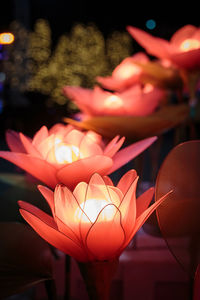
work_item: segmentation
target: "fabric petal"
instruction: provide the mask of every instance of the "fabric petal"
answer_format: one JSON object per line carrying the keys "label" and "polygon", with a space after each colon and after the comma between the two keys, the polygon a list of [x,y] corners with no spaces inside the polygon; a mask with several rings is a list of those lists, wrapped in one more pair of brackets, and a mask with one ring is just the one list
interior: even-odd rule
{"label": "fabric petal", "polygon": [[80,150],[79,148],[80,154],[80,158],[83,159],[87,157],[90,157],[96,155],[103,155],[103,152],[100,146],[96,143],[87,135],[85,135],[80,144]]}
{"label": "fabric petal", "polygon": [[[57,185],[54,192],[54,196],[55,214],[58,219],[59,219],[57,224],[60,232],[64,228],[63,224],[66,224],[66,226],[70,228],[72,230],[76,237],[76,241],[79,240],[80,242],[79,223],[79,217],[80,209],[75,197],[74,196],[70,190],[66,187],[59,185]],[[63,223],[62,225],[61,222]]]}
{"label": "fabric petal", "polygon": [[100,175],[104,175],[107,174],[113,163],[111,158],[102,155],[96,155],[94,156],[79,160],[67,165],[59,170],[58,169],[57,176],[59,182],[64,184],[70,188],[74,188],[80,181],[88,182],[92,174],[96,172],[100,174]]}
{"label": "fabric petal", "polygon": [[116,153],[121,147],[123,144],[125,140],[125,137],[122,137],[119,141],[114,144],[114,142],[111,146],[110,144],[110,147],[106,147],[106,149],[104,151],[104,155],[106,155],[110,157],[113,157]]}
{"label": "fabric petal", "polygon": [[118,141],[120,136],[118,135],[114,137],[106,146],[104,150],[104,154],[107,155],[107,153],[111,152],[110,151],[113,147]]}
{"label": "fabric petal", "polygon": [[122,176],[120,180],[117,185],[117,188],[121,190],[124,195],[125,195],[130,186],[137,177],[137,173],[136,170],[132,169],[130,170]]}
{"label": "fabric petal", "polygon": [[33,176],[46,184],[50,187],[54,188],[55,186],[58,182],[55,172],[56,172],[54,167],[49,164],[45,161],[41,159],[34,157],[31,156],[27,154],[21,153],[14,153],[6,151],[0,151],[0,157],[1,157],[7,160],[21,168],[32,175]]}
{"label": "fabric petal", "polygon": [[134,226],[136,218],[136,190],[138,179],[140,177],[137,177],[133,183],[132,183],[124,197],[119,207],[121,213],[122,219],[122,225],[125,231],[126,238],[128,236],[129,236]]}
{"label": "fabric petal", "polygon": [[42,141],[48,137],[48,130],[46,126],[42,126],[39,131],[37,131],[33,138],[33,144],[35,147],[39,147],[38,146]]}
{"label": "fabric petal", "polygon": [[57,226],[53,218],[53,217],[42,211],[42,210],[35,206],[27,202],[25,202],[20,200],[19,199],[18,204],[20,207],[22,209],[29,212],[30,213],[34,215],[38,218],[42,220],[47,224],[55,229],[57,229]]}
{"label": "fabric petal", "polygon": [[114,186],[114,185],[110,177],[106,176],[103,176],[103,179],[106,185],[113,186]]}
{"label": "fabric petal", "polygon": [[39,235],[49,243],[60,250],[61,251],[71,256],[77,260],[80,261],[87,261],[87,258],[85,253],[76,243],[60,232],[47,224],[34,215],[20,208],[20,212],[22,216],[31,226]]}
{"label": "fabric petal", "polygon": [[26,153],[26,151],[20,139],[19,134],[19,133],[12,130],[7,130],[6,133],[6,141],[10,150],[13,152]]}
{"label": "fabric petal", "polygon": [[64,140],[65,143],[69,143],[70,145],[75,146],[78,148],[80,147],[80,144],[82,140],[84,137],[84,133],[78,130],[74,129],[70,131],[66,136]]}
{"label": "fabric petal", "polygon": [[171,194],[172,191],[170,191],[153,204],[147,209],[136,219],[134,228],[133,229],[129,236],[127,236],[125,246],[124,244],[124,248],[128,245],[131,240],[136,233],[142,226],[148,218],[153,212],[162,202],[166,200],[169,194]]}
{"label": "fabric petal", "polygon": [[42,158],[41,154],[40,153],[35,147],[32,143],[26,136],[21,133],[19,133],[19,136],[22,143],[27,153],[33,156],[40,158]]}
{"label": "fabric petal", "polygon": [[194,26],[189,24],[190,25],[186,25],[182,27],[173,34],[170,40],[170,42],[174,44],[174,45],[179,47],[182,42],[187,39],[191,38],[196,31],[198,29]]}
{"label": "fabric petal", "polygon": [[136,203],[136,213],[137,211],[136,218],[137,218],[147,209],[149,205],[152,200],[154,193],[154,187],[152,187],[150,188],[137,198]]}
{"label": "fabric petal", "polygon": [[155,37],[142,30],[135,27],[129,26],[128,25],[127,30],[134,39],[150,54],[151,54],[160,58],[166,58],[169,56],[170,50],[170,43],[167,41],[161,38]]}
{"label": "fabric petal", "polygon": [[38,189],[43,196],[45,198],[51,209],[53,216],[55,215],[54,206],[54,192],[50,189],[45,186],[40,185],[36,186],[38,187]]}
{"label": "fabric petal", "polygon": [[[125,236],[123,228],[121,224],[121,215],[119,211],[115,205],[110,204],[105,207],[100,213],[96,221],[90,229],[87,236],[86,240],[86,244],[88,249],[88,251],[92,253],[96,260],[107,260],[111,259],[115,257],[117,252],[124,243]],[[102,218],[104,218],[104,215],[110,214],[110,210],[114,216],[112,220],[102,222]]]}
{"label": "fabric petal", "polygon": [[112,157],[113,161],[113,165],[108,174],[110,174],[124,165],[134,158],[142,152],[147,148],[154,142],[156,141],[157,137],[150,137],[137,142],[124,148],[118,152]]}

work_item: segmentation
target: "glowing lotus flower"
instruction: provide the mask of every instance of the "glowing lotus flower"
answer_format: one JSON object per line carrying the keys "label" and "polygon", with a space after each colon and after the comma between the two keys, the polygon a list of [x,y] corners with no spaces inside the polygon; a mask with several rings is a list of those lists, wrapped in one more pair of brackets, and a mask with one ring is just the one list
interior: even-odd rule
{"label": "glowing lotus flower", "polygon": [[91,175],[95,172],[105,175],[110,174],[132,159],[143,151],[155,141],[156,137],[146,139],[131,145],[123,149],[118,152],[123,143],[126,138],[117,136],[106,145],[103,142],[101,136],[94,132],[88,131],[84,132],[76,129],[70,125],[57,124],[49,130],[44,126],[34,135],[33,140],[20,133],[12,131],[7,131],[6,135],[7,143],[12,152],[6,151],[0,151],[0,157],[1,157],[13,163],[44,183],[53,188],[55,187],[57,183],[62,183],[71,188],[81,181],[88,181]]}
{"label": "glowing lotus flower", "polygon": [[186,25],[181,28],[172,35],[170,41],[165,40],[161,38],[154,37],[144,31],[134,27],[130,26],[126,27],[128,31],[132,36],[141,46],[145,48],[148,53],[157,57],[170,60],[174,64],[185,69],[200,69],[200,29],[192,25]]}
{"label": "glowing lotus flower", "polygon": [[43,186],[39,186],[39,189],[47,201],[52,211],[52,217],[32,205],[25,202],[19,201],[20,208],[20,213],[39,235],[51,244],[65,253],[82,262],[98,260],[109,260],[119,256],[148,217],[159,205],[164,200],[166,195],[152,205],[148,209],[149,204],[152,199],[154,188],[148,190],[137,199],[135,194],[138,178],[135,170],[130,170],[121,179],[116,188],[109,177],[102,177],[96,173],[92,175],[89,184],[81,181],[72,192],[66,187],[61,185],[57,185],[54,192]]}
{"label": "glowing lotus flower", "polygon": [[146,84],[143,89],[140,85],[136,85],[120,93],[112,93],[104,90],[97,86],[95,86],[93,90],[79,87],[67,86],[63,87],[64,94],[73,101],[86,116],[107,116],[105,115],[119,116],[126,115],[143,116],[151,114],[158,106],[160,102],[163,98],[165,94],[162,90],[155,88],[152,85]]}
{"label": "glowing lotus flower", "polygon": [[125,58],[117,67],[116,67],[112,73],[112,76],[104,77],[97,77],[96,79],[104,88],[115,91],[121,91],[126,89],[133,85],[133,84],[140,83],[140,78],[142,73],[142,69],[136,64],[134,63],[145,63],[149,61],[148,57],[143,53],[138,53],[130,57]]}

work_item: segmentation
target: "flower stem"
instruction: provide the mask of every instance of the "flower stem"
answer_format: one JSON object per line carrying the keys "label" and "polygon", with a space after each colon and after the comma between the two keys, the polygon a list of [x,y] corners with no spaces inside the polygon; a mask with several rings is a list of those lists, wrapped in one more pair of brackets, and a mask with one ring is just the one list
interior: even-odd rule
{"label": "flower stem", "polygon": [[109,300],[110,294],[110,288],[113,276],[114,275],[118,265],[118,259],[114,260],[108,261],[95,261],[84,263],[77,262],[82,276],[86,285],[86,287],[88,294],[90,300]]}

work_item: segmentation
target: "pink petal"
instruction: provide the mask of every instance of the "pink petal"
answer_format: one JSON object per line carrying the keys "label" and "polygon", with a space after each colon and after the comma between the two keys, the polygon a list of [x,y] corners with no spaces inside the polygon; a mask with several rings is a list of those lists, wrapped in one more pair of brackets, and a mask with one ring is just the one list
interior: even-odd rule
{"label": "pink petal", "polygon": [[80,205],[78,206],[83,205],[84,201],[85,203],[86,198],[86,194],[88,186],[88,184],[84,182],[81,182],[77,184],[73,192],[73,194],[79,204]]}
{"label": "pink petal", "polygon": [[67,165],[59,170],[57,173],[57,177],[59,181],[60,182],[73,189],[78,183],[82,181],[89,182],[89,180],[92,174],[96,172],[100,174],[101,175],[105,175],[111,167],[112,165],[112,159],[108,157],[99,155],[94,156],[79,160]]}
{"label": "pink petal", "polygon": [[51,209],[53,216],[55,215],[54,208],[54,192],[50,189],[44,186],[40,185],[37,186],[39,190],[43,196],[45,198]]}
{"label": "pink petal", "polygon": [[125,232],[126,237],[129,236],[131,231],[134,226],[136,218],[136,189],[139,176],[134,181],[129,188],[122,201],[119,207],[121,214],[122,218],[121,222]]}
{"label": "pink petal", "polygon": [[84,133],[78,130],[74,129],[70,131],[66,136],[64,140],[64,142],[69,143],[69,144],[77,147],[78,149],[80,146],[80,144],[84,137]]}
{"label": "pink petal", "polygon": [[[112,203],[108,189],[103,179],[99,174],[96,173],[92,175],[90,179],[86,193],[86,201],[89,199],[104,200],[108,203]],[[97,209],[95,213],[96,213],[96,217],[95,215],[94,218],[95,220],[97,216],[102,208],[99,208],[99,210]]]}
{"label": "pink petal", "polygon": [[[58,223],[57,224],[60,232],[64,228],[63,223],[64,224],[72,230],[74,234],[76,237],[76,241],[78,240],[80,241],[79,225],[78,223],[79,221],[77,216],[76,216],[80,210],[79,206],[76,199],[70,190],[66,187],[60,186],[62,185],[57,185],[55,189],[54,195],[55,213],[56,216],[63,224],[62,224]],[[59,226],[60,224],[62,227],[61,229]]]}
{"label": "pink petal", "polygon": [[103,179],[106,185],[113,186],[114,186],[114,185],[110,177],[106,176],[103,176]]}
{"label": "pink petal", "polygon": [[110,157],[113,157],[116,153],[121,147],[123,144],[125,140],[125,137],[122,137],[117,143],[117,140],[115,144],[113,141],[115,138],[112,140],[111,141],[107,146],[104,151],[104,155],[106,155]]}
{"label": "pink petal", "polygon": [[80,144],[80,158],[84,158],[89,157],[96,155],[103,155],[103,152],[100,146],[92,140],[89,136],[85,135],[85,136],[82,140]]}
{"label": "pink petal", "polygon": [[41,158],[43,157],[41,155],[29,139],[21,133],[19,133],[19,136],[21,141],[23,145],[26,150],[27,154],[29,154],[36,157]]}
{"label": "pink petal", "polygon": [[19,134],[19,133],[12,130],[7,130],[6,133],[6,141],[11,151],[16,152],[22,153],[26,153],[26,151],[20,139]]}
{"label": "pink petal", "polygon": [[113,204],[117,207],[119,206],[124,196],[120,189],[116,188],[118,187],[112,186],[107,186],[108,191],[110,196],[110,198]]}
{"label": "pink petal", "polygon": [[138,218],[148,207],[153,197],[154,193],[154,188],[152,187],[150,188],[137,198],[136,203],[136,209],[137,213],[136,218]]}
{"label": "pink petal", "polygon": [[[92,253],[96,260],[108,260],[116,257],[116,252],[120,249],[124,242],[125,236],[123,228],[121,224],[121,215],[119,210],[114,205],[110,204],[105,207],[100,213],[96,221],[90,229],[87,236],[86,240],[86,244],[90,253]],[[109,214],[110,209],[112,209],[114,218],[110,221],[106,221],[102,222],[101,219],[102,214]]]}
{"label": "pink petal", "polygon": [[46,184],[51,187],[54,188],[58,181],[56,177],[56,173],[55,168],[43,160],[35,157],[33,157],[27,154],[21,153],[14,153],[6,151],[0,151],[0,157],[1,157],[7,160],[21,168],[32,175],[33,176]]}
{"label": "pink petal", "polygon": [[124,165],[134,158],[142,152],[147,148],[154,142],[156,141],[157,137],[149,137],[151,138],[147,138],[133,144],[121,150],[115,154],[113,158],[113,163],[114,161],[112,168],[110,169],[108,174],[110,174]]}
{"label": "pink petal", "polygon": [[35,147],[39,147],[38,146],[43,140],[47,138],[49,134],[48,135],[48,130],[46,126],[42,126],[39,131],[37,131],[33,138],[33,144]]}
{"label": "pink petal", "polygon": [[30,203],[19,200],[18,203],[21,209],[25,210],[36,216],[37,218],[41,219],[47,224],[57,230],[57,226],[53,218],[49,215]]}
{"label": "pink petal", "polygon": [[171,38],[170,42],[174,44],[174,45],[179,47],[181,43],[185,40],[190,38],[193,37],[193,33],[194,35],[197,30],[197,27],[196,27],[192,25],[185,25],[175,32]]}
{"label": "pink petal", "polygon": [[176,53],[170,56],[170,60],[176,65],[183,68],[188,69],[196,69],[200,68],[200,49],[196,49],[186,52],[182,52]]}
{"label": "pink petal", "polygon": [[83,250],[72,240],[54,228],[44,222],[32,214],[27,211],[20,209],[20,212],[23,217],[39,235],[49,243],[55,247],[79,261],[85,261],[88,259],[87,258]]}
{"label": "pink petal", "polygon": [[137,173],[134,169],[130,170],[122,176],[120,180],[117,185],[117,188],[121,190],[124,195],[125,195],[128,190],[130,186],[134,181],[137,177]]}
{"label": "pink petal", "polygon": [[104,154],[107,155],[107,153],[111,152],[110,151],[118,141],[120,136],[118,135],[114,137],[106,146],[104,150]]}
{"label": "pink petal", "polygon": [[127,87],[130,85],[126,84],[127,81],[118,79],[117,79],[111,76],[106,77],[102,77],[98,76],[99,77],[96,77],[97,82],[99,82],[104,88],[115,91],[121,91]]}
{"label": "pink petal", "polygon": [[160,58],[167,58],[169,54],[170,50],[170,46],[169,42],[161,38],[155,37],[142,30],[135,27],[129,26],[128,25],[127,30],[134,39],[150,54],[151,54]]}
{"label": "pink petal", "polygon": [[126,242],[123,248],[125,248],[129,243],[138,230],[139,230],[148,218],[153,212],[163,201],[167,199],[168,195],[171,194],[172,191],[170,191],[153,204],[147,209],[136,219],[134,228],[129,236],[127,236]]}

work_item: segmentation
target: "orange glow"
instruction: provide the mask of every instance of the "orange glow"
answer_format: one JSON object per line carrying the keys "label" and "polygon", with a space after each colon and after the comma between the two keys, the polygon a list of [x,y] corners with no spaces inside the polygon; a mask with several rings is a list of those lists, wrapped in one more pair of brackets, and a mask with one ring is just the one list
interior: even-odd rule
{"label": "orange glow", "polygon": [[187,39],[183,41],[180,46],[181,51],[185,52],[196,49],[200,48],[200,41],[195,39]]}
{"label": "orange glow", "polygon": [[147,93],[151,92],[154,88],[153,85],[149,84],[146,84],[143,89],[143,93]]}
{"label": "orange glow", "polygon": [[57,162],[61,164],[66,163],[71,163],[77,160],[79,156],[79,151],[78,147],[72,145],[68,145],[63,143],[60,143],[60,144],[56,146],[55,151],[55,157]]}
{"label": "orange glow", "polygon": [[9,33],[1,33],[0,36],[0,44],[9,44],[13,43],[14,39],[14,35],[13,34],[8,32]]}
{"label": "orange glow", "polygon": [[123,102],[121,98],[120,97],[115,95],[112,95],[107,98],[106,99],[104,103],[105,106],[111,108],[118,108],[123,106]]}
{"label": "orange glow", "polygon": [[112,182],[111,178],[107,178],[109,184],[105,184],[105,179],[96,173],[91,176],[88,184],[85,182],[79,182],[73,191],[66,186],[62,185],[57,185],[54,192],[46,187],[39,185],[39,190],[46,199],[52,210],[52,217],[48,216],[38,209],[26,202],[19,201],[20,209],[21,214],[25,219],[45,240],[65,253],[72,256],[78,261],[99,261],[110,260],[119,256],[132,239],[134,235],[141,227],[146,220],[157,207],[162,203],[166,196],[164,196],[149,207],[155,189],[150,188],[136,200],[136,192],[138,176],[135,170],[131,170],[124,174],[116,186]]}
{"label": "orange glow", "polygon": [[117,67],[114,73],[114,76],[120,79],[125,79],[129,78],[134,75],[138,74],[142,71],[141,70],[138,66],[131,64],[123,64],[125,65],[121,65],[118,69]]}
{"label": "orange glow", "polygon": [[[89,223],[89,218],[91,222],[94,223],[99,213],[99,212],[103,211],[102,212],[99,217],[99,221],[102,222],[111,221],[113,218],[116,211],[115,210],[113,206],[109,205],[110,203],[104,199],[88,199],[86,202],[81,204],[80,206],[88,217],[88,218],[83,214],[80,208],[77,209],[75,213],[75,221],[80,222],[80,220],[85,223]],[[107,205],[107,210],[103,210],[104,206],[105,208]]]}

